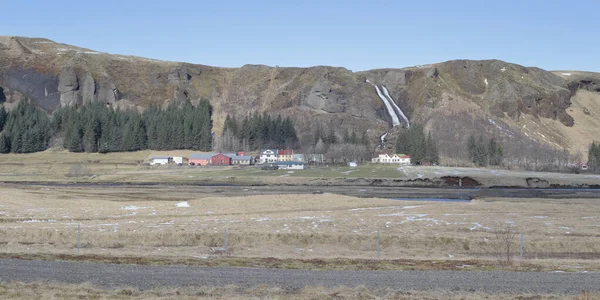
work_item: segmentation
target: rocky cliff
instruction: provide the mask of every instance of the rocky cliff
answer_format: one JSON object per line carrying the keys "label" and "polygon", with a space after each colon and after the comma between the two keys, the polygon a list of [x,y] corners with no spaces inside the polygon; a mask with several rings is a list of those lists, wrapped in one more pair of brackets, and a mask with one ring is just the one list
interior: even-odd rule
{"label": "rocky cliff", "polygon": [[509,140],[527,143],[532,140],[573,151],[584,150],[590,138],[600,139],[599,107],[600,75],[595,73],[575,72],[551,72],[536,68],[530,68],[495,60],[483,61],[459,60],[400,69],[382,69],[359,72],[334,67],[288,68],[248,65],[238,68],[222,68],[184,63],[160,61],[131,56],[113,55],[63,44],[40,38],[0,37],[0,101],[9,106],[24,95],[32,98],[50,113],[58,107],[99,101],[121,108],[142,109],[151,104],[164,105],[176,99],[190,99],[193,103],[204,97],[210,99],[214,107],[215,131],[219,132],[226,113],[241,116],[251,112],[270,112],[293,116],[301,140],[308,141],[316,124],[335,128],[340,135],[343,128],[359,132],[367,132],[374,145],[379,143],[381,135],[389,131],[382,149],[391,149],[396,129],[392,129],[392,116],[373,86],[367,80],[387,91],[394,104],[413,122],[421,122],[440,139],[442,153],[450,154],[471,133],[493,135]]}

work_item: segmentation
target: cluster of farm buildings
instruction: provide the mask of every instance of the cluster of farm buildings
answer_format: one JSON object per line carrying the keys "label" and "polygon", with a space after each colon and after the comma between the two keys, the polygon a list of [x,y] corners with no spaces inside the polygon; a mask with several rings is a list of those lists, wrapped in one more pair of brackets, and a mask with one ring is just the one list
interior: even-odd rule
{"label": "cluster of farm buildings", "polygon": [[[228,166],[232,165],[241,166],[248,166],[258,164],[268,164],[276,166],[280,169],[305,169],[307,164],[322,163],[326,162],[322,154],[300,154],[294,153],[294,150],[284,149],[267,149],[260,152],[258,156],[249,155],[244,152],[228,153],[201,153],[191,154],[190,157],[173,156],[161,156],[153,157],[150,161],[150,165],[164,165],[171,164],[197,166]],[[372,158],[371,163],[411,165],[411,157],[403,154],[379,154],[378,157]],[[354,162],[350,165],[356,165]]]}
{"label": "cluster of farm buildings", "polygon": [[150,161],[150,165],[164,165],[171,164],[197,166],[228,166],[232,165],[243,166],[247,166],[257,164],[269,164],[276,166],[280,169],[306,169],[306,164],[313,163],[324,163],[323,154],[295,154],[293,150],[266,149],[260,152],[258,156],[249,155],[244,152],[230,153],[200,153],[192,154],[188,157],[179,157],[163,156],[153,157]]}

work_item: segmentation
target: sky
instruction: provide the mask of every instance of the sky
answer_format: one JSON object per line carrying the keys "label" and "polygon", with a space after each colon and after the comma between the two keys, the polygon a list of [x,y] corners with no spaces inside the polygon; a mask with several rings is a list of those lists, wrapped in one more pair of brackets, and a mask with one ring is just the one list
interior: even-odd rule
{"label": "sky", "polygon": [[225,67],[239,67],[245,64],[263,64],[272,66],[303,67],[318,65],[340,66],[356,71],[380,68],[398,68],[439,62],[455,59],[498,59],[527,66],[534,66],[549,70],[575,70],[600,71],[600,40],[596,33],[600,26],[600,1],[508,0],[389,1],[379,0],[366,1],[308,0],[286,1],[235,0],[197,1],[110,0],[96,1],[0,0],[0,35],[38,37],[104,52]]}

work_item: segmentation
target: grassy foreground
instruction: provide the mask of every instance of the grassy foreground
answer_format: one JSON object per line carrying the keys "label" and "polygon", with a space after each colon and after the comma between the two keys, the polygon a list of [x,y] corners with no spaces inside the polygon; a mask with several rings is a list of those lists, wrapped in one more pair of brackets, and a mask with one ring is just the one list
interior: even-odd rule
{"label": "grassy foreground", "polygon": [[[501,268],[495,262],[501,259],[503,245],[493,232],[504,224],[514,224],[519,233],[524,233],[525,258],[514,265],[520,270],[577,271],[600,271],[600,237],[596,199],[572,200],[518,199],[509,201],[490,199],[461,203],[422,202],[352,197],[329,194],[311,195],[261,195],[237,197],[224,197],[217,194],[199,195],[192,190],[158,187],[64,187],[0,185],[0,255],[5,257],[77,259],[77,225],[81,226],[81,259],[112,260],[118,263],[155,263],[160,259],[178,264],[250,266],[254,264],[271,267],[341,269],[488,269]],[[511,256],[518,258],[518,238],[511,241]],[[220,249],[225,246],[226,231],[230,258],[221,259],[224,255]],[[380,263],[370,263],[377,259],[377,232],[380,236]]]}
{"label": "grassy foreground", "polygon": [[492,300],[509,299],[534,299],[538,300],[553,299],[591,300],[600,298],[600,294],[583,293],[575,296],[526,294],[522,295],[500,294],[491,294],[468,292],[403,291],[388,289],[370,289],[363,286],[355,287],[337,287],[333,288],[317,287],[308,287],[298,290],[292,290],[266,286],[243,287],[230,285],[222,287],[208,286],[165,288],[142,291],[132,288],[122,288],[111,290],[102,289],[88,284],[28,283],[13,282],[0,284],[0,298],[5,299],[231,299],[236,300],[259,299],[288,299],[297,300],[320,299],[442,299],[455,300],[488,299]]}

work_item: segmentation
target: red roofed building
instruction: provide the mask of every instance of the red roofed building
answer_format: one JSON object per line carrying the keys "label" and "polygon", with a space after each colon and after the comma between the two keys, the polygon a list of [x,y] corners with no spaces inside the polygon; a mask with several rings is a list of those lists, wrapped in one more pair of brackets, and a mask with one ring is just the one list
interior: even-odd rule
{"label": "red roofed building", "polygon": [[293,161],[293,150],[289,149],[291,150],[277,150],[277,160],[280,161]]}

